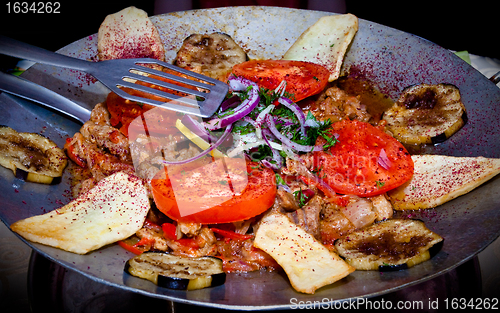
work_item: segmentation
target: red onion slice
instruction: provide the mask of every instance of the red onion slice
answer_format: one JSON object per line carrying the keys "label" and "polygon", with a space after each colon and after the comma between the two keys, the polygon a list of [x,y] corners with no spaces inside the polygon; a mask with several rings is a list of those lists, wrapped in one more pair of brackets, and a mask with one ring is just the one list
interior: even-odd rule
{"label": "red onion slice", "polygon": [[225,111],[229,109],[237,107],[241,102],[240,98],[236,95],[234,95],[224,101],[223,101],[220,107],[220,111]]}
{"label": "red onion slice", "polygon": [[323,150],[323,146],[317,146],[301,145],[292,141],[278,131],[272,117],[268,114],[265,118],[266,123],[269,129],[275,137],[279,140],[285,145],[297,151],[304,152],[321,151]]}
{"label": "red onion slice", "polygon": [[282,157],[276,149],[273,149],[271,144],[265,133],[263,133],[263,138],[266,143],[271,149],[273,155],[272,160],[275,162],[273,163],[266,160],[263,160],[264,165],[275,170],[279,170],[283,164],[283,159]]}
{"label": "red onion slice", "polygon": [[300,125],[301,132],[303,136],[306,136],[305,127],[306,117],[301,108],[295,103],[289,99],[284,97],[280,97],[279,99],[278,97],[278,102],[283,105],[290,109],[297,117]]}
{"label": "red onion slice", "polygon": [[243,88],[242,91],[250,86],[253,87],[249,91],[249,97],[243,101],[240,105],[235,108],[233,113],[229,115],[218,118],[214,118],[205,123],[205,127],[211,130],[215,130],[223,128],[241,119],[247,115],[258,105],[260,98],[258,92],[258,86],[254,83],[250,81],[243,78],[231,76],[229,80],[231,88]]}
{"label": "red onion slice", "polygon": [[389,169],[392,165],[392,163],[389,159],[384,149],[382,148],[379,154],[378,160],[378,164],[384,168],[384,169],[389,170]]}
{"label": "red onion slice", "polygon": [[196,135],[204,140],[209,143],[216,142],[218,138],[210,133],[201,123],[195,120],[192,116],[188,115],[184,115],[181,120],[181,123],[185,126],[192,132]]}

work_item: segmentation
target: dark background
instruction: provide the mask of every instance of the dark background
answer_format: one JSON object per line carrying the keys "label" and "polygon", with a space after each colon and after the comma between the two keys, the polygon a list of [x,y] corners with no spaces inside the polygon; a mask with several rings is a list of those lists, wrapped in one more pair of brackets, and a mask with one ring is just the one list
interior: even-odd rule
{"label": "dark background", "polygon": [[[54,51],[74,41],[97,32],[106,15],[114,13],[128,6],[133,5],[146,11],[150,16],[161,12],[188,9],[232,5],[254,5],[258,4],[306,8],[315,2],[314,9],[350,12],[361,18],[408,32],[430,40],[448,49],[460,51],[466,49],[469,53],[496,58],[500,58],[500,45],[497,34],[498,28],[494,28],[494,22],[498,22],[497,6],[491,1],[455,1],[451,2],[433,1],[368,1],[348,0],[344,1],[312,0],[208,0],[176,1],[164,0],[160,3],[156,0],[124,0],[120,1],[91,0],[87,1],[61,1],[61,14],[36,14],[32,13],[22,14],[7,13],[6,0],[0,9],[0,30],[2,34],[50,50]],[[4,68],[10,66],[8,58],[0,57],[0,66]]]}

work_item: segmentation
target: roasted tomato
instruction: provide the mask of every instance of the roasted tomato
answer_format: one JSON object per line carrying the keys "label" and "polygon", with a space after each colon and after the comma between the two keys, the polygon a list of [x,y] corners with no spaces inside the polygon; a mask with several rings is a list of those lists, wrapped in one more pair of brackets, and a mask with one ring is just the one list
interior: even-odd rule
{"label": "roasted tomato", "polygon": [[[320,177],[336,192],[343,194],[352,194],[365,197],[382,194],[401,185],[412,177],[414,169],[413,162],[409,153],[399,141],[377,128],[367,123],[357,121],[343,120],[332,125],[325,136],[339,140],[325,151],[313,152],[313,164]],[[326,144],[327,140],[321,135],[315,144]]]}
{"label": "roasted tomato", "polygon": [[237,76],[241,76],[255,82],[261,87],[269,89],[275,89],[284,80],[287,82],[286,89],[287,93],[293,94],[292,100],[299,101],[305,98],[320,92],[326,87],[330,73],[326,68],[320,65],[308,62],[285,60],[251,60],[233,66],[233,73]]}
{"label": "roasted tomato", "polygon": [[246,220],[259,214],[271,207],[274,202],[276,194],[275,173],[270,169],[261,167],[258,163],[248,162],[243,159],[223,158],[212,162],[210,158],[205,158],[183,165],[168,165],[155,176],[151,183],[154,200],[159,210],[171,218],[179,222],[193,222],[205,224],[225,223]]}

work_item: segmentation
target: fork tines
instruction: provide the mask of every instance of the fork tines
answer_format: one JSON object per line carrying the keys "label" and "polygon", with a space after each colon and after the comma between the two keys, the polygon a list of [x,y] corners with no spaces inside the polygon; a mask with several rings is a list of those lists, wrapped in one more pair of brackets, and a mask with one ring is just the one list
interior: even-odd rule
{"label": "fork tines", "polygon": [[[127,74],[123,75],[122,80],[118,86],[125,87],[136,90],[172,101],[164,101],[131,95],[119,88],[114,92],[127,99],[152,105],[165,107],[180,112],[206,117],[211,116],[217,109],[224,98],[228,90],[228,85],[218,80],[156,60],[150,59],[132,59],[134,66],[130,66]],[[176,75],[150,67],[152,64],[153,67],[160,66],[166,68],[181,75]],[[140,81],[154,85],[161,88],[154,88],[133,82],[131,81]]]}

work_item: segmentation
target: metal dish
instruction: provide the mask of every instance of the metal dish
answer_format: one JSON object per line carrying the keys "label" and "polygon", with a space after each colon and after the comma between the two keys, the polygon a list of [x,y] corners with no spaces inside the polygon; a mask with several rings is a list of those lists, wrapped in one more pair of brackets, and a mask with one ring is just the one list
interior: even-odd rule
{"label": "metal dish", "polygon": [[[286,309],[292,307],[292,301],[324,301],[331,303],[361,297],[375,297],[426,281],[448,272],[471,259],[496,239],[500,234],[500,199],[497,195],[500,185],[498,176],[474,191],[435,209],[401,214],[424,220],[428,227],[444,237],[445,241],[442,251],[431,260],[405,271],[384,273],[357,271],[337,283],[320,289],[313,296],[294,292],[283,272],[254,272],[228,275],[226,284],[219,287],[187,292],[162,289],[149,282],[123,274],[123,265],[132,255],[115,244],[82,256],[38,244],[25,242],[42,255],[62,266],[80,273],[97,282],[140,294],[182,303],[227,309],[250,310]],[[383,92],[394,99],[405,86],[420,83],[450,83],[460,88],[469,118],[468,124],[445,143],[426,149],[425,153],[470,156],[500,157],[500,89],[478,72],[449,51],[419,37],[361,19],[360,28],[344,61],[343,72],[372,82]],[[254,58],[279,58],[301,33],[320,17],[332,13],[269,7],[230,7],[206,10],[188,11],[157,16],[152,19],[159,29],[167,51],[167,59],[171,60],[184,38],[195,32],[207,33],[218,31],[228,33]],[[67,171],[61,184],[54,186],[37,185],[16,180],[8,169],[0,168],[0,190],[2,194],[0,217],[7,226],[17,220],[54,209],[69,201],[69,179]],[[3,94],[0,97],[1,123],[22,131],[42,132],[62,146],[66,137],[79,130],[79,124],[60,115],[31,103]],[[107,89],[82,73],[46,66],[36,65],[25,73],[24,77],[43,85],[87,107],[104,100],[107,93]],[[91,35],[61,49],[61,53],[87,59],[95,58],[97,35]]]}

